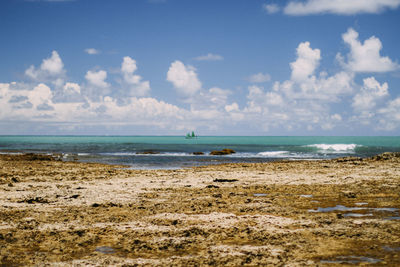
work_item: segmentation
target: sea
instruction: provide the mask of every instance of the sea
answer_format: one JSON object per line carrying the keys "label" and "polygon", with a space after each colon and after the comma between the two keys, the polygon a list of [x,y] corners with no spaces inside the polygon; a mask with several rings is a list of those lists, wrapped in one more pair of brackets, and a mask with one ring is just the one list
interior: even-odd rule
{"label": "sea", "polygon": [[[249,163],[266,162],[278,160],[314,160],[329,159],[348,156],[368,157],[385,152],[400,152],[400,136],[362,136],[335,136],[202,136],[187,139],[183,136],[0,136],[0,154],[33,153],[58,154],[66,161],[95,162],[110,164],[121,164],[133,169],[175,169],[206,165],[226,163]],[[221,156],[215,156],[208,154],[214,150],[221,150],[226,148],[233,149],[237,153]],[[193,152],[202,152],[204,155],[194,155]]]}

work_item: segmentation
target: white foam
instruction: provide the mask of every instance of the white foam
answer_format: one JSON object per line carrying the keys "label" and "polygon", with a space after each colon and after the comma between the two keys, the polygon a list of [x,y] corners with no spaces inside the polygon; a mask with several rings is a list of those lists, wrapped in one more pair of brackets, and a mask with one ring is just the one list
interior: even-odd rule
{"label": "white foam", "polygon": [[288,151],[264,151],[266,152],[262,152],[258,153],[259,156],[268,157],[287,157],[289,153]]}
{"label": "white foam", "polygon": [[314,147],[318,149],[318,150],[336,152],[345,152],[354,151],[356,147],[360,146],[356,144],[311,144],[313,145],[308,145],[308,147]]}
{"label": "white foam", "polygon": [[191,156],[191,154],[180,152],[163,152],[152,154],[153,153],[145,154],[147,153],[127,152],[116,152],[114,153],[101,153],[101,155],[116,156],[151,156],[153,157],[158,156],[162,157],[163,156],[175,156],[179,157],[184,156]]}

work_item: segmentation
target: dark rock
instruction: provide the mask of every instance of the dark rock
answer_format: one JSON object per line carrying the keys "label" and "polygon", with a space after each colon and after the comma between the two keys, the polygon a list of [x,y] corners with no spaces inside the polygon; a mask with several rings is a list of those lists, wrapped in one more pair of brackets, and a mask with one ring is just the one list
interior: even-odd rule
{"label": "dark rock", "polygon": [[196,155],[204,155],[204,152],[194,152],[191,154]]}
{"label": "dark rock", "polygon": [[394,160],[392,159],[400,158],[400,152],[386,152],[381,154],[380,154],[373,157],[371,159],[375,161]]}
{"label": "dark rock", "polygon": [[40,197],[36,197],[34,198],[26,199],[19,201],[19,203],[23,203],[24,202],[29,204],[42,203],[49,203],[49,201]]}
{"label": "dark rock", "polygon": [[227,155],[231,154],[236,153],[234,150],[230,149],[225,149],[218,151],[219,150],[214,150],[210,152],[210,155]]}
{"label": "dark rock", "polygon": [[136,154],[148,155],[148,154],[152,155],[150,154],[160,154],[160,152],[150,150],[148,151],[136,152]]}
{"label": "dark rock", "polygon": [[344,158],[339,158],[335,160],[338,162],[353,162],[362,161],[362,158],[358,157],[342,157]]}
{"label": "dark rock", "polygon": [[214,179],[213,182],[222,182],[220,183],[225,182],[235,182],[239,180],[237,179]]}
{"label": "dark rock", "polygon": [[349,191],[344,191],[340,193],[343,195],[342,196],[346,197],[347,198],[354,198],[358,197],[356,195],[356,193]]}
{"label": "dark rock", "polygon": [[219,188],[219,186],[213,185],[207,185],[206,188]]}

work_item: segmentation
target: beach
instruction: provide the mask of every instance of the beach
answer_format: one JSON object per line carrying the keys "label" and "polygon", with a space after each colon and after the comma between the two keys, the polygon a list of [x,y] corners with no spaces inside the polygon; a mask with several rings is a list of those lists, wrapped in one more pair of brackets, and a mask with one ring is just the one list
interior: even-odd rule
{"label": "beach", "polygon": [[169,170],[133,170],[120,165],[63,161],[59,155],[21,154],[0,154],[0,266],[183,266],[206,265],[254,266],[259,265],[282,266],[322,266],[340,264],[364,264],[394,266],[400,265],[400,153],[386,153],[374,157],[366,158],[350,157],[322,160],[285,160],[263,163],[234,163]]}

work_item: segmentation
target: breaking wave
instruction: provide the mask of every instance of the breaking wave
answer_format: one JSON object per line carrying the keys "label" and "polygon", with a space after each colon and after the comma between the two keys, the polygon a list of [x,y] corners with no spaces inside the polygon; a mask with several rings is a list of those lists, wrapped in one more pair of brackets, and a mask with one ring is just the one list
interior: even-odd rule
{"label": "breaking wave", "polygon": [[316,148],[318,150],[328,152],[349,152],[353,151],[358,147],[360,147],[360,145],[354,144],[311,144],[313,145],[308,145],[308,147]]}

